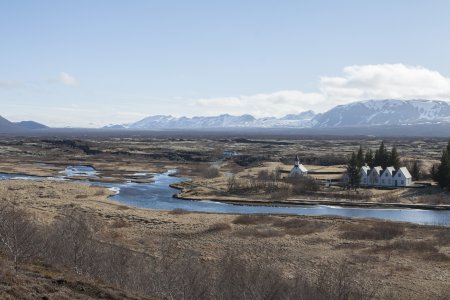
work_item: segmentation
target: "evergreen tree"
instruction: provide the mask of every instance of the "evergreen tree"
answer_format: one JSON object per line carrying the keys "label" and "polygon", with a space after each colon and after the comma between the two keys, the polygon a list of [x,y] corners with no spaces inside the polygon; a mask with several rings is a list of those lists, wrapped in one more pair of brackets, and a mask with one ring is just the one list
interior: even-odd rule
{"label": "evergreen tree", "polygon": [[438,170],[437,172],[438,167],[434,164],[431,169],[430,171],[430,175],[431,179],[437,182],[438,180]]}
{"label": "evergreen tree", "polygon": [[365,163],[369,165],[370,168],[373,168],[374,167],[373,160],[374,159],[373,155],[373,151],[370,149],[368,149],[365,154]]}
{"label": "evergreen tree", "polygon": [[389,154],[384,143],[384,141],[382,141],[378,150],[375,151],[374,162],[374,166],[381,166],[383,169],[387,167],[389,158]]}
{"label": "evergreen tree", "polygon": [[413,180],[419,180],[420,178],[421,173],[419,165],[417,161],[414,161],[412,168],[411,173]]}
{"label": "evergreen tree", "polygon": [[441,163],[438,167],[436,177],[438,183],[441,188],[450,188],[450,161],[449,154],[447,150],[448,149],[444,149],[441,159]]}
{"label": "evergreen tree", "polygon": [[349,183],[350,186],[353,187],[358,186],[360,183],[360,175],[359,170],[357,164],[357,157],[354,152],[353,152],[347,164],[347,172]]}
{"label": "evergreen tree", "polygon": [[389,166],[393,166],[396,170],[400,168],[401,166],[401,164],[396,147],[394,146],[388,157],[388,161],[387,165]]}
{"label": "evergreen tree", "polygon": [[359,149],[356,157],[358,170],[362,169],[361,168],[364,164],[365,163],[363,150],[361,145]]}

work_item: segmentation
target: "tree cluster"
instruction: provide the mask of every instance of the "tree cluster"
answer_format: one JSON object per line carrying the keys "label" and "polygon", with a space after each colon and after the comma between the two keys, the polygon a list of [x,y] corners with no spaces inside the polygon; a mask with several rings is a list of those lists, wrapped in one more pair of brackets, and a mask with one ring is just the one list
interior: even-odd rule
{"label": "tree cluster", "polygon": [[382,141],[378,149],[374,152],[369,148],[365,153],[361,145],[357,153],[353,152],[349,159],[347,163],[347,173],[349,185],[353,187],[359,185],[360,179],[360,168],[366,164],[371,168],[376,166],[380,166],[384,169],[389,166],[393,166],[396,170],[402,166],[397,150],[395,146],[392,147],[391,151],[387,150],[387,149],[383,141]]}
{"label": "tree cluster", "polygon": [[441,188],[444,188],[450,191],[450,141],[449,141],[446,148],[443,150],[440,164],[432,167],[431,174],[432,178],[438,183]]}

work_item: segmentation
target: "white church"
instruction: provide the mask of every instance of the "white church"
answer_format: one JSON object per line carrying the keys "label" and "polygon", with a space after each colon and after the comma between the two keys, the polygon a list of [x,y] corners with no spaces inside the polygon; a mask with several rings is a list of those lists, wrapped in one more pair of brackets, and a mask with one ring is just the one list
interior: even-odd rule
{"label": "white church", "polygon": [[393,167],[388,167],[384,169],[380,166],[375,167],[371,169],[366,165],[360,169],[360,185],[363,186],[393,187],[403,187],[412,185],[412,177],[407,168],[406,167],[402,167],[397,170]]}
{"label": "white church", "polygon": [[290,177],[297,177],[306,176],[308,173],[308,171],[300,162],[298,155],[296,155],[294,166],[291,170],[289,176]]}

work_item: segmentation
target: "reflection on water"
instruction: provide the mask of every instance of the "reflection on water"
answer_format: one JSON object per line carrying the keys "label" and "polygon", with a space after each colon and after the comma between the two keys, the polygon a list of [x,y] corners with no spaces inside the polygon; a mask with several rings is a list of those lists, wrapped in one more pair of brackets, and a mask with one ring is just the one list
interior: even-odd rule
{"label": "reflection on water", "polygon": [[[348,217],[372,218],[403,221],[421,224],[443,225],[450,226],[450,211],[442,211],[411,209],[389,209],[367,208],[355,208],[328,206],[319,205],[311,206],[263,206],[237,205],[208,201],[198,201],[180,200],[172,197],[179,191],[172,188],[168,185],[188,179],[186,179],[170,176],[174,171],[155,175],[153,183],[125,183],[125,184],[93,182],[88,183],[109,188],[115,191],[116,195],[112,196],[111,199],[133,207],[166,210],[171,210],[179,208],[190,211],[203,212],[245,214],[279,214],[308,215],[317,216],[324,215]],[[29,179],[60,180],[65,179],[62,177],[38,177],[0,173],[0,179]],[[71,175],[84,173],[80,176],[97,176],[95,170],[89,167],[79,166],[74,168],[69,172],[64,172]]]}

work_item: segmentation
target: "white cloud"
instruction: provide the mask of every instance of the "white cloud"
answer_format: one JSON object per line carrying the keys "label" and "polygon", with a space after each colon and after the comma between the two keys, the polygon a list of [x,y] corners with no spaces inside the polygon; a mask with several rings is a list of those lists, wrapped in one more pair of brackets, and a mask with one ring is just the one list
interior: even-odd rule
{"label": "white cloud", "polygon": [[321,94],[317,93],[306,93],[294,90],[290,91],[282,91],[266,94],[259,94],[247,96],[228,97],[201,99],[194,101],[193,106],[197,108],[204,115],[212,115],[226,113],[237,115],[246,113],[257,117],[280,116],[306,110],[313,108],[318,109],[325,100]]}
{"label": "white cloud", "polygon": [[59,77],[59,81],[63,84],[67,86],[77,86],[78,84],[78,83],[77,79],[73,76],[65,72],[61,72]]}
{"label": "white cloud", "polygon": [[379,65],[360,65],[350,66],[343,69],[343,76],[337,77],[322,77],[320,81],[320,91],[330,102],[345,103],[358,100],[379,99],[431,99],[450,100],[450,78],[445,77],[438,72],[434,71],[418,66],[409,66],[401,64],[381,64]]}
{"label": "white cloud", "polygon": [[450,79],[435,71],[418,66],[409,66],[401,64],[381,64],[377,65],[359,65],[344,67],[342,76],[332,77],[321,77],[318,84],[318,93],[307,93],[297,90],[280,91],[272,93],[243,96],[200,99],[191,102],[191,111],[197,115],[212,115],[226,113],[238,115],[246,113],[259,117],[270,116],[279,116],[311,109],[317,112],[325,111],[337,105],[361,100],[376,99],[421,99],[450,100]]}

